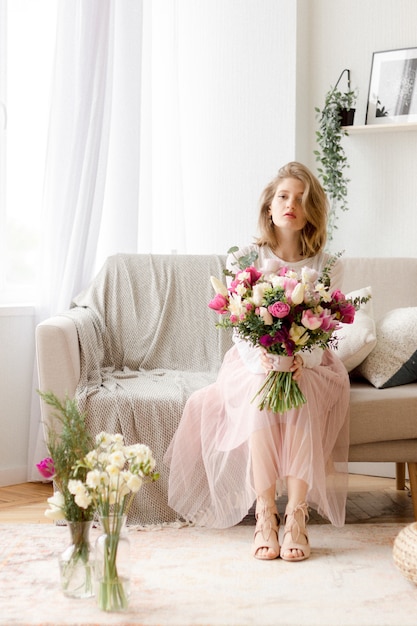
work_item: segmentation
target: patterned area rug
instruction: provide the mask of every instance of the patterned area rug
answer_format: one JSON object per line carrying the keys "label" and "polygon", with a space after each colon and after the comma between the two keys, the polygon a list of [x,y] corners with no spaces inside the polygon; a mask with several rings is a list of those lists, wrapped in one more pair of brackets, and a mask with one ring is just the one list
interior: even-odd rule
{"label": "patterned area rug", "polygon": [[[395,566],[392,559],[392,547],[394,539],[403,526],[396,524],[350,524],[341,529],[326,525],[313,524],[310,528],[312,558],[302,563],[287,563],[279,559],[268,563],[255,560],[250,553],[253,525],[243,524],[227,530],[212,530],[188,527],[178,529],[168,527],[151,531],[129,529],[133,562],[132,593],[129,610],[123,614],[108,614],[97,610],[94,599],[76,600],[67,598],[60,592],[57,556],[69,543],[68,528],[45,524],[33,525],[4,525],[0,526],[0,625],[83,626],[95,625],[192,626],[414,626],[417,622],[417,586],[407,580]],[[92,540],[99,534],[97,529],[92,530]]]}

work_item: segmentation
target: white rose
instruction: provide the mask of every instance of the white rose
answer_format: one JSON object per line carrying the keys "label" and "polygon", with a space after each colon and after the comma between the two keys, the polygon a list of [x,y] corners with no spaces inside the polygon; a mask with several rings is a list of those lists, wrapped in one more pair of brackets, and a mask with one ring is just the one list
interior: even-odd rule
{"label": "white rose", "polygon": [[257,307],[261,306],[264,296],[266,289],[270,288],[271,286],[269,283],[265,282],[261,283],[257,283],[253,288],[253,291],[252,300],[255,306]]}
{"label": "white rose", "polygon": [[64,496],[59,492],[55,492],[53,496],[49,497],[47,500],[50,508],[46,510],[44,514],[48,519],[55,520],[60,520],[65,519],[65,511],[64,513],[65,501]]}
{"label": "white rose", "polygon": [[308,267],[303,267],[301,271],[301,278],[302,282],[306,284],[309,283],[314,283],[317,279],[319,274],[318,273],[315,269]]}

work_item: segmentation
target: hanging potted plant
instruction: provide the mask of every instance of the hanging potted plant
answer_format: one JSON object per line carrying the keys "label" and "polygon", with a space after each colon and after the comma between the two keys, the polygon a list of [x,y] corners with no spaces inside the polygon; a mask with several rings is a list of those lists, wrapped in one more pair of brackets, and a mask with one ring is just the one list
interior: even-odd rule
{"label": "hanging potted plant", "polygon": [[[348,134],[345,127],[353,124],[357,94],[356,90],[351,90],[350,79],[350,70],[344,69],[335,85],[326,95],[323,109],[315,108],[319,122],[319,129],[316,133],[316,138],[319,148],[314,153],[319,164],[318,173],[330,202],[330,209],[328,223],[328,241],[332,240],[334,231],[337,227],[337,209],[344,211],[348,210],[347,201],[347,189],[349,181],[345,171],[349,166],[342,143],[342,137]],[[336,88],[345,72],[347,72],[348,89],[345,93]]]}

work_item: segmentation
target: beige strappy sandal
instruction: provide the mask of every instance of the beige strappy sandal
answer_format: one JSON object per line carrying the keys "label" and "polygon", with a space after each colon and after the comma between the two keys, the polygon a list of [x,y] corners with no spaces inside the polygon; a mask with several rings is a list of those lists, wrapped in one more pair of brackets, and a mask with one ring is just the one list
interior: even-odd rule
{"label": "beige strappy sandal", "polygon": [[[280,555],[282,559],[288,562],[295,561],[301,561],[309,558],[311,551],[306,527],[306,523],[309,519],[308,508],[307,504],[304,502],[299,504],[290,512],[285,514],[285,522],[284,537]],[[285,556],[285,553],[292,550],[298,550],[302,552],[302,556]],[[305,538],[307,543],[300,543],[299,539],[302,534]]]}
{"label": "beige strappy sandal", "polygon": [[[257,502],[256,519],[257,521],[254,534],[253,549],[253,556],[258,559],[263,560],[273,560],[279,557],[280,553],[280,548],[278,534],[279,533],[280,519],[275,506],[268,506],[267,502],[259,497]],[[259,552],[263,547],[273,551],[274,556],[266,555],[260,555]]]}

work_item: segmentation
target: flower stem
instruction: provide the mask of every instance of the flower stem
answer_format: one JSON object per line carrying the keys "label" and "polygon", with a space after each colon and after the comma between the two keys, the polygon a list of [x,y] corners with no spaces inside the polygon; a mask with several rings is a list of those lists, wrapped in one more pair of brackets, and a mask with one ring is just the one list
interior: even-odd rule
{"label": "flower stem", "polygon": [[96,562],[96,567],[98,566],[101,571],[98,572],[98,580],[97,601],[99,608],[105,611],[118,611],[125,610],[128,605],[128,596],[126,592],[125,586],[129,581],[125,580],[119,575],[117,563],[117,558],[120,540],[120,536],[125,517],[116,515],[102,518],[101,520],[105,534],[101,539],[101,549],[100,562]]}
{"label": "flower stem", "polygon": [[253,398],[252,402],[259,396],[261,396],[259,407],[260,410],[268,409],[276,413],[283,413],[293,408],[298,408],[307,402],[296,381],[294,380],[291,372],[282,372],[273,370],[269,372],[263,384]]}

